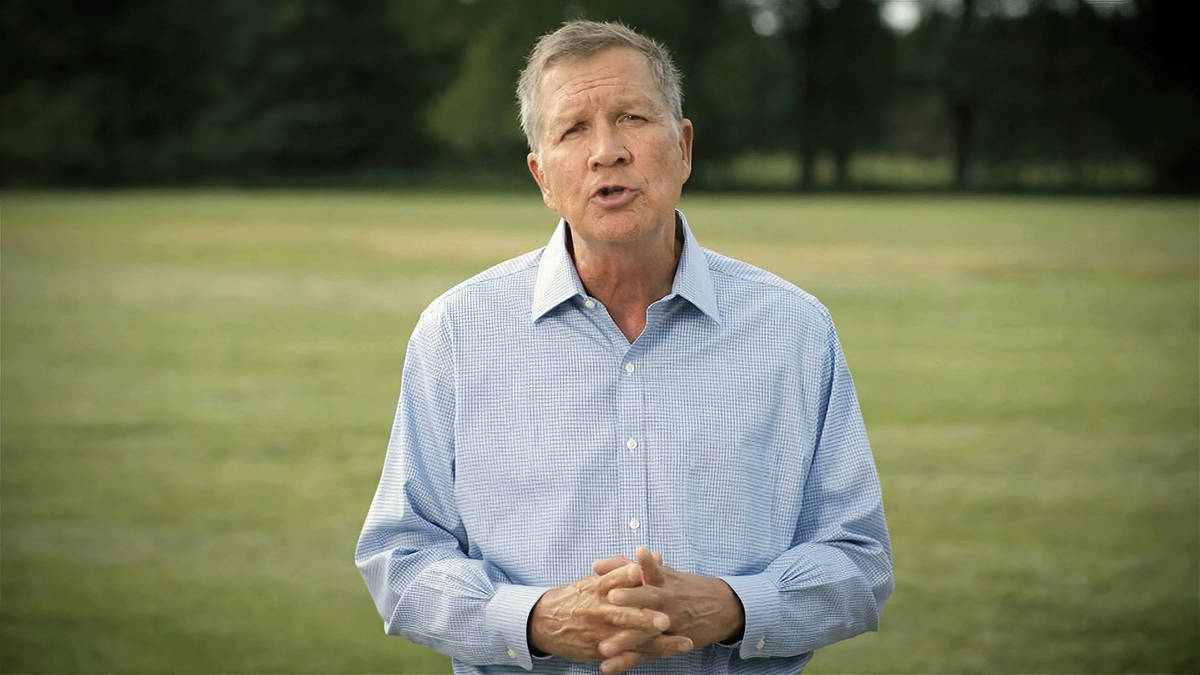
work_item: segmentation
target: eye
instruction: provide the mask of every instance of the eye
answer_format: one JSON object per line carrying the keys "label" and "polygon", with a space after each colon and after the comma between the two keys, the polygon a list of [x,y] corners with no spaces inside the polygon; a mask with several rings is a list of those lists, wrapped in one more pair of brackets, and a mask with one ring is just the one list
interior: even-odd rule
{"label": "eye", "polygon": [[566,129],[562,134],[562,138],[565,138],[574,133],[580,131],[583,127],[583,123],[577,123],[572,126]]}
{"label": "eye", "polygon": [[639,115],[631,113],[626,113],[621,116],[621,121],[642,122],[646,121],[645,118]]}

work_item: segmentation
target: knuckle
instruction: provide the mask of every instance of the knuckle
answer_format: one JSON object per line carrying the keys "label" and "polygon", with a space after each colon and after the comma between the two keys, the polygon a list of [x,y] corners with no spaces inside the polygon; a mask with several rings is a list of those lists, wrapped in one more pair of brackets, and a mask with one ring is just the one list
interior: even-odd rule
{"label": "knuckle", "polygon": [[623,627],[630,628],[641,628],[645,623],[639,615],[626,613],[622,613],[618,615],[618,619]]}

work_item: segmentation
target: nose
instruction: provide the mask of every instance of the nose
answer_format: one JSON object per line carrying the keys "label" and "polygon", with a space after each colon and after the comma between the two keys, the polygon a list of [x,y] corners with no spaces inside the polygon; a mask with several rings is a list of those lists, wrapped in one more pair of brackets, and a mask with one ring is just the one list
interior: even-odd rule
{"label": "nose", "polygon": [[589,161],[590,168],[594,170],[598,168],[612,166],[619,166],[627,163],[632,159],[621,134],[613,126],[603,125],[594,136],[592,152]]}

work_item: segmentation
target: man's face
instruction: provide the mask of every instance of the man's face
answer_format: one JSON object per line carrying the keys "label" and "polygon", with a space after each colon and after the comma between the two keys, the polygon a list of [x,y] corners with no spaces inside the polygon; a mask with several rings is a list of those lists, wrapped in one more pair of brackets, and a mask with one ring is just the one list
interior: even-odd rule
{"label": "man's face", "polygon": [[540,93],[543,112],[538,153],[528,154],[527,165],[542,191],[545,203],[570,223],[573,236],[598,245],[632,243],[658,236],[674,237],[674,210],[691,169],[692,125],[684,119],[677,129],[659,94],[645,56],[630,48],[611,48],[583,60],[554,65],[544,73]]}

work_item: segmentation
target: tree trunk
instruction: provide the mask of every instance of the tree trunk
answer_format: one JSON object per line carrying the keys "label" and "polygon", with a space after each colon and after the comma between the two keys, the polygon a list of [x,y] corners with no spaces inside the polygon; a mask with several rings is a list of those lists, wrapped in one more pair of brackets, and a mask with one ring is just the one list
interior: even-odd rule
{"label": "tree trunk", "polygon": [[810,190],[814,188],[816,183],[815,176],[816,160],[816,152],[811,146],[806,144],[801,151],[801,187],[806,190]]}
{"label": "tree trunk", "polygon": [[845,148],[839,148],[835,153],[836,187],[840,190],[848,189],[850,181],[849,176],[849,165],[851,153]]}
{"label": "tree trunk", "polygon": [[972,101],[961,100],[953,104],[951,109],[954,159],[955,167],[955,186],[960,189],[968,187],[971,148],[974,130],[975,112],[975,107]]}
{"label": "tree trunk", "polygon": [[950,110],[955,168],[955,187],[959,189],[968,188],[972,143],[974,134],[977,103],[976,94],[978,84],[975,80],[977,64],[971,42],[974,30],[975,0],[963,0],[963,8],[955,43],[954,54],[959,68],[967,70],[956,74],[959,84],[950,88],[951,95]]}

